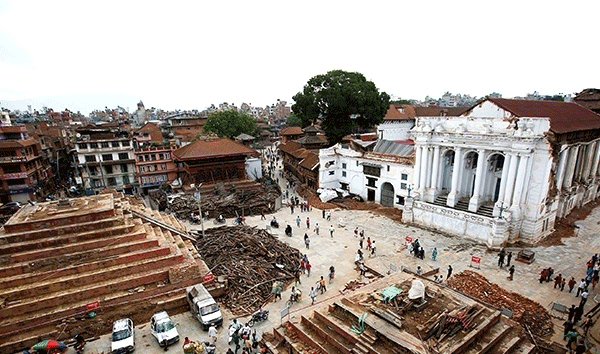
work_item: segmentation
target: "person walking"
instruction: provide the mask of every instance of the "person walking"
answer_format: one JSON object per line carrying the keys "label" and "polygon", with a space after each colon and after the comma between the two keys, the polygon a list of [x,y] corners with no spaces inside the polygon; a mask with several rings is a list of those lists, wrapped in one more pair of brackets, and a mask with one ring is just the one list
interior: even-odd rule
{"label": "person walking", "polygon": [[498,265],[501,269],[503,266],[505,255],[505,251],[503,248],[498,255]]}
{"label": "person walking", "polygon": [[561,287],[560,291],[562,292],[564,290],[566,282],[565,278],[563,278],[561,282]]}
{"label": "person walking", "polygon": [[507,278],[512,281],[513,279],[514,274],[515,270],[514,265],[512,265],[509,269],[509,276]]}
{"label": "person walking", "polygon": [[451,265],[449,265],[448,268],[447,275],[446,279],[448,280],[450,277],[452,273],[453,269]]}
{"label": "person walking", "polygon": [[314,230],[317,235],[319,235],[319,223],[317,223],[315,224],[315,228]]}
{"label": "person walking", "polygon": [[301,274],[301,270],[299,269],[298,268],[294,275],[295,277],[295,286],[301,285],[301,280],[300,278]]}
{"label": "person walking", "polygon": [[560,273],[555,277],[554,282],[554,288],[556,289],[558,285],[559,288],[562,281],[562,275]]}
{"label": "person walking", "polygon": [[376,249],[375,240],[373,240],[371,246],[371,255],[369,256],[374,257],[376,256]]}
{"label": "person walking", "polygon": [[307,262],[305,266],[307,274],[307,277],[310,277],[310,273],[312,265],[308,262]]}
{"label": "person walking", "polygon": [[317,294],[316,289],[315,291],[314,287],[311,287],[311,289],[309,293],[309,295],[312,300],[312,301],[311,305],[315,303],[316,298]]}
{"label": "person walking", "polygon": [[572,304],[568,311],[568,320],[569,322],[573,322],[574,316],[575,316],[576,308],[574,304]]}
{"label": "person walking", "polygon": [[366,275],[366,268],[364,264],[364,262],[360,262],[359,266],[360,274],[361,277]]}
{"label": "person walking", "polygon": [[354,230],[354,236],[357,237],[358,237],[358,233],[359,233],[358,227],[357,226]]}
{"label": "person walking", "polygon": [[299,215],[298,215],[296,219],[296,223],[298,228],[300,227],[301,219]]}
{"label": "person walking", "polygon": [[324,220],[326,216],[326,212],[325,209],[322,209],[322,216]]}
{"label": "person walking", "polygon": [[435,246],[432,252],[432,260],[435,261],[437,260],[438,252],[436,247]]}
{"label": "person walking", "polygon": [[261,220],[266,220],[266,218],[263,211],[261,209]]}
{"label": "person walking", "polygon": [[306,219],[306,225],[308,230],[310,230],[310,219],[308,216]]}
{"label": "person walking", "polygon": [[208,331],[208,335],[211,339],[213,344],[216,344],[217,338],[217,332],[216,328],[214,324],[211,324]]}
{"label": "person walking", "polygon": [[310,241],[309,236],[305,233],[304,237],[304,241],[306,249],[309,249]]}
{"label": "person walking", "polygon": [[585,345],[585,343],[583,339],[580,339],[575,349],[575,354],[585,354],[587,349]]}
{"label": "person walking", "polygon": [[371,241],[370,237],[371,236],[367,237],[367,245],[366,250],[369,251],[370,251],[371,247]]}
{"label": "person walking", "polygon": [[578,335],[578,333],[573,329],[570,331],[564,336],[565,340],[567,340],[566,348],[568,349],[571,354],[574,348],[572,348],[572,344],[576,342]]}
{"label": "person walking", "polygon": [[571,278],[568,283],[569,289],[569,293],[571,293],[576,283],[575,279],[573,278],[575,277],[571,277]]}
{"label": "person walking", "polygon": [[563,331],[563,338],[565,338],[566,335],[569,332],[573,329],[573,324],[571,320],[568,320],[563,323],[564,330]]}
{"label": "person walking", "polygon": [[363,248],[363,244],[364,240],[365,240],[364,235],[361,235],[359,239],[359,246],[361,250]]}
{"label": "person walking", "polygon": [[583,308],[588,299],[589,293],[587,288],[585,288],[582,293],[581,296],[580,305],[578,305],[582,308]]}
{"label": "person walking", "polygon": [[333,225],[331,225],[329,231],[330,231],[330,235],[332,239],[333,237],[334,229]]}
{"label": "person walking", "polygon": [[511,263],[512,256],[512,252],[508,252],[507,256],[506,257],[507,260],[506,265],[508,267],[510,267]]}
{"label": "person walking", "polygon": [[581,282],[579,283],[577,291],[576,296],[577,297],[582,293],[585,288],[587,284],[585,281],[585,279],[581,279]]}

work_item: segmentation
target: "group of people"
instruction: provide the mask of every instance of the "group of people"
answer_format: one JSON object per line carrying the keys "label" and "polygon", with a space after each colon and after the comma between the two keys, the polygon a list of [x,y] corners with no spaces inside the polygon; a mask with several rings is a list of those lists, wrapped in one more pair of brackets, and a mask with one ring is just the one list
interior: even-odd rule
{"label": "group of people", "polygon": [[238,350],[242,348],[241,354],[266,353],[266,347],[261,344],[259,349],[259,341],[257,335],[256,330],[251,331],[247,322],[244,326],[236,320],[238,319],[234,319],[229,327],[230,340],[230,344],[232,340],[235,346],[235,351],[230,348],[228,349],[227,354],[237,354]]}
{"label": "group of people", "polygon": [[[407,248],[409,255],[412,255],[417,258],[423,260],[425,259],[425,251],[418,239],[413,240],[415,241],[407,243]],[[434,261],[436,261],[438,256],[438,251],[436,247],[434,247],[432,251],[431,258]]]}
{"label": "group of people", "polygon": [[512,281],[514,277],[515,268],[514,264],[512,265],[510,264],[512,259],[512,253],[510,250],[507,254],[506,249],[502,248],[498,255],[498,267],[503,268],[506,259],[506,266],[510,275],[506,278]]}

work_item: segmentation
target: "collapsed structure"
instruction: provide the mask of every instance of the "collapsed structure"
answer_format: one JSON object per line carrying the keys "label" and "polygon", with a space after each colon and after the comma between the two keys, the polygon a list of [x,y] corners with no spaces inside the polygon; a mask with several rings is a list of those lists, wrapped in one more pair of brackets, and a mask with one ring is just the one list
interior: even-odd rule
{"label": "collapsed structure", "polygon": [[277,353],[343,353],[347,354],[406,353],[418,354],[443,353],[451,354],[468,353],[534,353],[537,349],[555,347],[554,343],[546,343],[533,333],[505,315],[505,311],[462,294],[430,280],[403,272],[399,272],[369,284],[352,293],[339,297],[334,297],[322,305],[291,314],[292,320],[273,330],[272,350]]}
{"label": "collapsed structure", "polygon": [[[137,201],[115,192],[89,197],[26,205],[11,218],[0,232],[0,280],[3,286],[0,292],[0,352],[12,352],[31,345],[44,338],[68,339],[80,332],[87,337],[109,332],[113,321],[119,318],[130,317],[136,322],[148,322],[153,311],[166,310],[174,313],[186,310],[185,287],[204,281],[202,276],[210,275],[210,270],[199,257],[183,228],[175,218],[138,205]],[[219,291],[218,283],[213,282],[212,292]],[[88,320],[90,311],[95,311],[96,318]]]}

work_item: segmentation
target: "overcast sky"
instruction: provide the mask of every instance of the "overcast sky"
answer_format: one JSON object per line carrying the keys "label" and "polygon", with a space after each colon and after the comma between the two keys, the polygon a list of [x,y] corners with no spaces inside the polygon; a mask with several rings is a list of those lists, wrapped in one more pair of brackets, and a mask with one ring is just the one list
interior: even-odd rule
{"label": "overcast sky", "polygon": [[26,109],[26,101],[39,109],[44,105],[59,110],[67,108],[87,114],[94,109],[113,108],[119,105],[133,111],[140,99],[147,106],[168,109],[204,109],[212,103],[231,102],[264,106],[280,99],[290,101],[310,77],[335,69],[361,72],[380,89],[393,96],[422,99],[427,95],[438,97],[447,91],[481,97],[495,91],[508,98],[537,91],[543,94],[574,93],[586,88],[600,86],[597,16],[600,12],[600,1],[423,1],[200,1],[23,1],[0,1],[0,105],[13,109]]}

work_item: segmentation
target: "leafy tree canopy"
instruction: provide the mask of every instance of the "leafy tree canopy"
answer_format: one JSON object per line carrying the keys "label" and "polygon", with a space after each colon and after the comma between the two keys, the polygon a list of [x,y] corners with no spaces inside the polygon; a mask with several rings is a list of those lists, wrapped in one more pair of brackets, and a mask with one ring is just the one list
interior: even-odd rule
{"label": "leafy tree canopy", "polygon": [[296,126],[298,127],[302,127],[303,122],[301,118],[294,114],[289,115],[286,122],[288,127],[292,127]]}
{"label": "leafy tree canopy", "polygon": [[293,112],[302,120],[302,126],[307,126],[315,122],[317,118],[322,120],[322,127],[325,132],[330,143],[334,144],[340,142],[344,136],[352,133],[355,125],[362,128],[369,128],[382,122],[383,118],[389,107],[390,96],[386,93],[379,91],[373,82],[367,80],[361,73],[335,70],[323,75],[315,76],[309,80],[302,91],[293,96],[295,103],[292,107]]}
{"label": "leafy tree canopy", "polygon": [[206,123],[203,129],[203,133],[214,133],[221,137],[233,138],[242,133],[252,135],[256,134],[257,130],[255,119],[251,116],[243,112],[239,112],[235,110],[229,110],[225,111],[220,111],[209,115]]}

